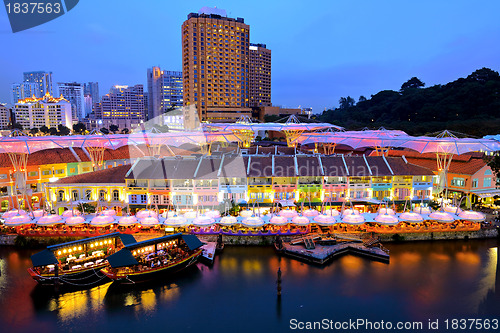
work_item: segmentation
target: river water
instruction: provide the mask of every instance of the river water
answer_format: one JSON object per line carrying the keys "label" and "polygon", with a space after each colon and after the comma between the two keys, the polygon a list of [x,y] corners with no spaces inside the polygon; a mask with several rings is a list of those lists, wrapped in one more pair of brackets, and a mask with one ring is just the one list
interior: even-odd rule
{"label": "river water", "polygon": [[[0,332],[7,332],[119,332],[283,332],[290,331],[290,321],[319,321],[323,319],[338,321],[365,319],[371,321],[422,321],[426,326],[429,319],[441,321],[440,331],[444,331],[443,319],[465,318],[500,319],[500,292],[498,246],[498,240],[472,240],[468,241],[451,241],[386,244],[391,254],[390,265],[349,255],[338,259],[323,267],[313,266],[290,258],[279,258],[271,247],[226,247],[211,268],[201,263],[167,280],[148,285],[117,288],[110,283],[88,290],[56,294],[43,288],[39,288],[26,271],[31,263],[29,256],[36,251],[0,247]],[[282,300],[277,297],[276,287],[277,269],[282,269]]]}

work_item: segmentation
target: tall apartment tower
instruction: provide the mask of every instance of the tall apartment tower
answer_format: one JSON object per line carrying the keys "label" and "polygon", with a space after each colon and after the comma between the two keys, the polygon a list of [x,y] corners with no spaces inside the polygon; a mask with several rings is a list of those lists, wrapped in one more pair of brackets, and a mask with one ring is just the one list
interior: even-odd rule
{"label": "tall apartment tower", "polygon": [[243,116],[251,116],[251,110],[249,106],[249,50],[250,26],[244,23],[244,18],[228,18],[224,10],[204,7],[197,13],[190,13],[182,26],[182,47],[184,96],[183,100],[184,106],[195,105],[201,121],[234,121]]}
{"label": "tall apartment tower", "polygon": [[52,76],[52,72],[38,71],[31,72],[23,72],[23,82],[36,83],[38,87],[36,92],[35,97],[41,97],[46,95],[47,93],[52,96],[53,95]]}
{"label": "tall apartment tower", "polygon": [[148,119],[151,120],[161,115],[169,109],[183,106],[183,95],[182,72],[172,71],[164,71],[155,66],[147,70],[148,88]]}
{"label": "tall apartment tower", "polygon": [[101,127],[108,127],[113,124],[118,126],[120,128],[126,128],[130,129],[145,119],[146,109],[145,111],[143,85],[139,84],[131,87],[127,86],[113,86],[108,94],[102,96],[100,103],[95,103],[94,106],[95,118],[102,121]]}
{"label": "tall apartment tower", "polygon": [[256,44],[250,43],[249,49],[250,51],[250,69],[249,96],[250,106],[254,107],[265,106],[271,106],[271,50],[266,48],[266,44]]}
{"label": "tall apartment tower", "polygon": [[[21,82],[23,83],[16,83],[12,84],[12,101],[11,99],[12,104],[16,104],[19,100],[24,99],[28,97],[31,97],[39,95],[38,85],[35,83],[25,82]],[[40,97],[42,96],[37,96]]]}
{"label": "tall apartment tower", "polygon": [[72,82],[57,82],[59,93],[62,96],[71,103],[72,111],[72,117],[74,121],[83,120],[87,115],[85,106],[84,91],[84,85],[80,83]]}
{"label": "tall apartment tower", "polygon": [[98,82],[86,82],[88,83],[84,83],[84,95],[90,95],[92,98],[93,103],[98,103],[100,100],[99,87]]}

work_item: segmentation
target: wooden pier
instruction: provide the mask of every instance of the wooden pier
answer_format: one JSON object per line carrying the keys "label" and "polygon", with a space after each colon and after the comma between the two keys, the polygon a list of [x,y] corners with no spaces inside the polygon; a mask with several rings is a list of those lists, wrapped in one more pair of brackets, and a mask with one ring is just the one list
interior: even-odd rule
{"label": "wooden pier", "polygon": [[215,242],[207,242],[201,247],[202,251],[201,260],[208,264],[213,264],[215,256],[216,247],[217,243]]}
{"label": "wooden pier", "polygon": [[343,237],[339,237],[335,242],[329,238],[326,242],[320,235],[315,235],[311,237],[304,237],[301,239],[295,239],[290,242],[282,242],[283,247],[281,252],[286,255],[292,257],[308,262],[321,265],[333,259],[346,254],[351,254],[386,263],[389,263],[389,251],[380,244],[378,237],[373,237],[365,239],[355,238],[347,240]]}

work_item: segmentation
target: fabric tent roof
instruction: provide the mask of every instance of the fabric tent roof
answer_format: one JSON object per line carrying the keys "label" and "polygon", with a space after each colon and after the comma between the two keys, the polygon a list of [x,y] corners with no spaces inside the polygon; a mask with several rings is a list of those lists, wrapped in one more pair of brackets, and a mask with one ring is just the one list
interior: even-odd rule
{"label": "fabric tent roof", "polygon": [[116,268],[120,267],[137,265],[138,263],[136,259],[134,257],[131,252],[129,248],[125,248],[107,257],[107,260],[111,266],[111,267]]}
{"label": "fabric tent roof", "polygon": [[32,255],[31,258],[33,265],[33,267],[37,267],[58,264],[58,261],[53,252],[47,249]]}

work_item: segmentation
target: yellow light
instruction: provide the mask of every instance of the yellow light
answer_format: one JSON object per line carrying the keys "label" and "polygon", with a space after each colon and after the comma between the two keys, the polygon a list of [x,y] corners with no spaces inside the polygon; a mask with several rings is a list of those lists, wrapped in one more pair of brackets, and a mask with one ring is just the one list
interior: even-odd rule
{"label": "yellow light", "polygon": [[61,255],[61,251],[58,251],[58,255]]}
{"label": "yellow light", "polygon": [[74,246],[73,251],[76,251],[77,248],[75,247]]}
{"label": "yellow light", "polygon": [[136,252],[134,250],[133,255],[136,255]]}
{"label": "yellow light", "polygon": [[71,253],[72,251],[72,249],[69,249],[68,252]]}
{"label": "yellow light", "polygon": [[82,247],[80,246],[79,245],[78,250],[82,250]]}
{"label": "yellow light", "polygon": [[99,245],[101,245],[102,247],[103,243],[101,241]]}
{"label": "yellow light", "polygon": [[63,253],[66,253],[68,251],[65,249],[64,248]]}
{"label": "yellow light", "polygon": [[94,246],[94,244],[89,245],[91,246],[92,249]]}

